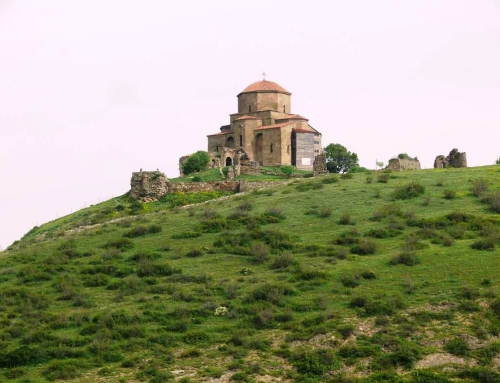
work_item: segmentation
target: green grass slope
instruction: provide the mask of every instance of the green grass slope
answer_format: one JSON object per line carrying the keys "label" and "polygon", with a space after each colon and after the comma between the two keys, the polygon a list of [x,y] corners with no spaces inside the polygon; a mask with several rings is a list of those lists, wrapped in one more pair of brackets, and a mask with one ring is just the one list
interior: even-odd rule
{"label": "green grass slope", "polygon": [[182,209],[179,205],[201,202],[224,195],[206,193],[174,195],[155,203],[141,204],[122,196],[35,228],[0,256],[0,382],[44,382],[48,381],[113,382],[499,382],[500,355],[499,242],[500,223],[500,166],[479,168],[434,170],[412,172],[360,174],[292,180],[289,184],[244,195],[235,195]]}

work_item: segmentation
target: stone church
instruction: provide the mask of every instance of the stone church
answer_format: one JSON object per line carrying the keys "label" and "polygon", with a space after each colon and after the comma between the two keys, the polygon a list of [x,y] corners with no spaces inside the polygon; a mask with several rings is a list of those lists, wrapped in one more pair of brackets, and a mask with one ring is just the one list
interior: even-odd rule
{"label": "stone church", "polygon": [[309,120],[301,115],[292,113],[291,104],[291,93],[276,83],[264,79],[250,85],[237,95],[238,101],[238,112],[230,115],[230,124],[222,126],[219,133],[208,135],[208,151],[213,156],[219,157],[222,163],[228,166],[232,165],[237,152],[245,152],[249,160],[265,166],[284,165],[295,165],[298,169],[312,170],[315,157],[322,152],[321,134],[309,124]]}

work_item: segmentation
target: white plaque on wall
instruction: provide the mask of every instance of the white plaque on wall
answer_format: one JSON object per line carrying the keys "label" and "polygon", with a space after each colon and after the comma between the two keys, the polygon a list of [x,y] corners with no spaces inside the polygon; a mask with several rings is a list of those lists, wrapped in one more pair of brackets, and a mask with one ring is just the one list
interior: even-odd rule
{"label": "white plaque on wall", "polygon": [[310,158],[302,158],[302,165],[310,165]]}

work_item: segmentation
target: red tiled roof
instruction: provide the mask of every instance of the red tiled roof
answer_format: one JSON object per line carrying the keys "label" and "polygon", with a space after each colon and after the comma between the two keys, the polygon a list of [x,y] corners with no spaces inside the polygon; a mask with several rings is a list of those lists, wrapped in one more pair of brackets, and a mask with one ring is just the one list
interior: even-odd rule
{"label": "red tiled roof", "polygon": [[247,120],[252,119],[250,120],[255,120],[259,119],[253,116],[243,115],[243,116],[236,119],[235,120],[235,121],[242,120]]}
{"label": "red tiled roof", "polygon": [[302,133],[313,133],[315,132],[303,129],[293,129],[293,132]]}
{"label": "red tiled roof", "polygon": [[255,130],[259,130],[274,129],[283,127],[290,124],[293,124],[293,122],[283,122],[285,123],[281,123],[270,125],[264,126],[254,129]]}
{"label": "red tiled roof", "polygon": [[285,120],[304,120],[308,121],[310,120],[298,114],[294,114],[292,115],[291,115],[277,119],[278,120],[280,121]]}
{"label": "red tiled roof", "polygon": [[282,87],[276,83],[270,81],[264,80],[253,83],[245,88],[241,93],[262,92],[276,92],[290,94],[290,92],[289,92]]}
{"label": "red tiled roof", "polygon": [[224,131],[226,132],[222,132],[214,134],[206,135],[209,136],[214,136],[223,135],[230,134],[234,134],[234,131]]}

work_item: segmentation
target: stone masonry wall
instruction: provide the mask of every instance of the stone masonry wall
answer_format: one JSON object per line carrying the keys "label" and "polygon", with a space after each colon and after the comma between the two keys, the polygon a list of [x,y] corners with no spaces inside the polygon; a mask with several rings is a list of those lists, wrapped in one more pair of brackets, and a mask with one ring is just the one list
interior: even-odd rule
{"label": "stone masonry wall", "polygon": [[417,160],[412,159],[408,159],[392,158],[394,159],[390,159],[387,168],[392,170],[394,171],[415,170],[419,170],[421,169],[420,162]]}
{"label": "stone masonry wall", "polygon": [[313,163],[313,173],[315,176],[318,175],[323,175],[328,174],[327,165],[327,159],[326,154],[323,153],[316,156]]}
{"label": "stone masonry wall", "polygon": [[257,190],[274,185],[282,184],[288,182],[287,180],[279,181],[253,182],[249,182],[245,180],[233,181],[192,182],[169,182],[166,176],[160,172],[145,172],[141,171],[132,173],[130,196],[142,202],[152,202],[157,200],[169,193],[184,192],[184,193],[191,192],[219,191],[236,192],[241,192]]}
{"label": "stone masonry wall", "polygon": [[141,171],[132,173],[130,196],[134,198],[145,202],[157,200],[160,197],[168,193],[169,186],[169,182],[165,174],[159,171],[145,172]]}

